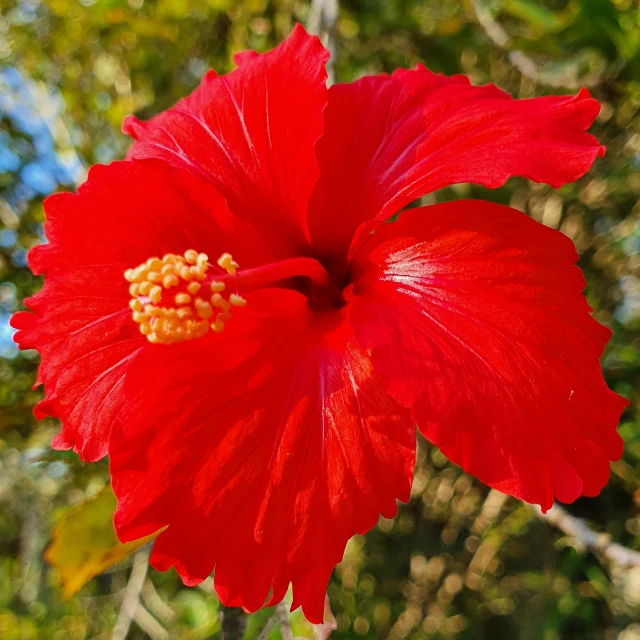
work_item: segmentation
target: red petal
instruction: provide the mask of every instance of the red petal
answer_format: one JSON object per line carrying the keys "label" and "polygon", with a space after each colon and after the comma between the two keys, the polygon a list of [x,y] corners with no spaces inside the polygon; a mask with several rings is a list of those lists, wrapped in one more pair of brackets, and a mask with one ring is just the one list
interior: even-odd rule
{"label": "red petal", "polygon": [[568,503],[581,495],[595,496],[607,482],[610,461],[621,456],[622,442],[615,430],[626,402],[606,387],[598,361],[611,332],[595,321],[582,294],[584,278],[574,263],[577,256],[570,239],[505,206],[479,201],[459,201],[404,212],[398,222],[380,226],[358,252],[353,268],[355,302],[352,306],[352,322],[362,346],[373,349],[375,371],[384,376],[387,390],[401,403],[412,408],[419,429],[453,461],[495,488],[549,508],[555,495]]}
{"label": "red petal", "polygon": [[[444,77],[419,67],[416,71],[400,70],[390,76],[366,77],[352,84],[338,84],[331,87],[325,117],[325,133],[316,147],[322,174],[310,203],[309,224],[314,245],[325,255],[345,254],[357,226],[366,221],[386,219],[417,197],[451,184],[470,182],[494,188],[502,185],[511,176],[518,175],[556,187],[581,177],[604,150],[593,136],[584,133],[599,112],[599,104],[584,89],[574,97],[546,97],[516,101],[494,86],[472,87],[464,76]],[[369,232],[363,231],[360,240]]]}
{"label": "red petal", "polygon": [[128,155],[135,158],[160,158],[199,174],[212,182],[226,198],[233,212],[259,226],[269,237],[273,247],[279,254],[291,252],[291,245],[307,244],[306,216],[309,197],[320,173],[313,147],[323,131],[322,112],[327,101],[325,64],[329,55],[316,36],[308,35],[299,24],[289,38],[274,50],[264,55],[246,52],[236,57],[239,68],[225,76],[218,77],[211,70],[204,78],[200,87],[173,107],[147,122],[141,122],[131,115],[124,120],[123,130],[137,140]]}
{"label": "red petal", "polygon": [[169,252],[180,253],[191,247],[215,257],[228,250],[247,266],[270,260],[271,255],[254,228],[230,214],[221,195],[209,184],[196,177],[157,160],[116,163],[94,167],[77,195],[68,193],[54,195],[45,201],[47,243],[30,251],[30,264],[35,273],[45,273],[45,286],[40,293],[25,302],[33,312],[20,312],[13,317],[12,323],[18,330],[16,340],[21,348],[35,348],[42,354],[38,382],[45,384],[45,399],[36,409],[36,416],[52,415],[63,419],[63,432],[54,439],[53,446],[64,449],[73,448],[86,460],[96,460],[106,454],[111,427],[123,404],[122,383],[132,359],[147,343],[132,320],[128,303],[130,298],[124,272],[151,257]]}
{"label": "red petal", "polygon": [[[139,333],[127,305],[127,299],[122,297],[113,284],[114,277],[122,276],[122,270],[104,269],[86,274],[59,275],[46,286],[44,291],[27,301],[27,306],[43,310],[39,313],[21,312],[13,316],[12,323],[18,330],[16,340],[22,349],[33,348],[39,350],[42,357],[38,383],[45,383],[45,399],[36,406],[35,414],[39,419],[49,415],[62,418],[64,430],[51,442],[55,449],[74,449],[85,460],[97,460],[106,454],[110,429],[121,407],[122,385],[128,365],[146,341]],[[95,277],[106,278],[98,290]]]}
{"label": "red petal", "polygon": [[168,525],[155,544],[151,563],[161,570],[174,565],[187,585],[202,581],[215,567],[215,588],[223,603],[253,611],[265,604],[279,602],[292,582],[295,608],[300,605],[310,622],[322,623],[326,587],[333,567],[341,559],[347,539],[374,526],[380,513],[391,518],[396,512],[396,498],[408,500],[415,452],[415,430],[406,412],[382,391],[371,376],[371,363],[354,341],[348,324],[337,314],[316,317],[299,293],[275,289],[248,293],[248,307],[234,315],[222,334],[163,349],[148,350],[135,364],[126,381],[131,401],[112,440],[110,454],[113,485],[119,504],[114,523],[122,540],[134,539]]}

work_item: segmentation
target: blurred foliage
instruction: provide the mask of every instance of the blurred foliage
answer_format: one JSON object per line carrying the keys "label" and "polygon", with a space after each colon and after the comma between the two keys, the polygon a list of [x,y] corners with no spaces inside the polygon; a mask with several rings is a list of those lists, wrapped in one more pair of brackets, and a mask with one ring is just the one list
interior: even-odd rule
{"label": "blurred foliage", "polygon": [[[58,427],[51,419],[38,424],[30,414],[41,393],[32,390],[37,360],[34,353],[16,353],[6,319],[42,283],[25,269],[25,250],[42,239],[42,198],[51,191],[81,182],[86,166],[123,157],[129,142],[119,128],[126,113],[149,117],[192,90],[209,66],[223,72],[232,69],[232,55],[243,48],[268,49],[287,35],[295,22],[307,19],[308,2],[291,0],[0,0],[0,379],[0,636],[3,640],[111,638],[131,569],[129,561],[118,563],[63,602],[59,573],[42,561],[55,522],[68,507],[100,495],[108,481],[107,463],[84,465],[73,454],[52,452],[47,443]],[[598,319],[616,331],[603,360],[609,385],[632,400],[620,429],[627,446],[623,459],[613,465],[612,480],[599,498],[578,501],[569,510],[629,548],[640,548],[640,431],[637,396],[640,350],[640,6],[633,0],[342,0],[336,31],[336,75],[340,81],[424,62],[435,71],[468,74],[475,83],[495,82],[520,97],[566,92],[587,83],[603,107],[593,131],[609,149],[585,178],[558,191],[515,178],[497,192],[463,184],[424,198],[425,203],[463,197],[478,197],[510,204],[574,239],[588,282],[587,295]],[[438,450],[421,441],[412,498],[393,521],[382,520],[374,531],[352,540],[330,583],[329,594],[337,625],[334,638],[589,639],[640,640],[640,568],[621,569],[585,552],[549,525],[528,506],[496,494],[446,462]],[[219,606],[208,583],[201,588],[184,589],[175,573],[150,572],[142,587],[140,607],[127,637],[201,639],[220,635]],[[256,638],[273,611],[249,616],[246,638]],[[313,635],[298,613],[292,617],[293,632],[303,638]],[[274,624],[269,638],[279,638],[282,631]]]}
{"label": "blurred foliage", "polygon": [[97,495],[64,513],[51,532],[52,541],[45,553],[45,559],[52,566],[58,569],[63,588],[63,598],[68,598],[80,590],[90,579],[126,558],[131,554],[154,539],[154,535],[123,544],[118,540],[113,527],[113,517],[116,507],[116,499],[110,487],[106,486]]}

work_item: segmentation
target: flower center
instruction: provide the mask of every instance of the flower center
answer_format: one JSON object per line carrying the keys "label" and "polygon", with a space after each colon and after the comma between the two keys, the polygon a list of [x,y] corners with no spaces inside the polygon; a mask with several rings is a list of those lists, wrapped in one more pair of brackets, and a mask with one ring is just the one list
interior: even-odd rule
{"label": "flower center", "polygon": [[217,273],[209,272],[212,267],[206,254],[189,249],[183,255],[167,254],[163,258],[153,257],[137,267],[124,272],[124,277],[130,284],[129,291],[132,297],[130,304],[133,320],[140,325],[140,331],[151,343],[170,344],[202,337],[210,330],[219,333],[231,318],[231,308],[246,306],[246,300],[239,294],[239,290],[250,291],[276,283],[292,288],[291,282],[302,277],[311,282],[312,289],[329,288],[329,277],[325,269],[317,260],[310,258],[293,258],[238,272],[239,266],[227,252],[217,260]]}

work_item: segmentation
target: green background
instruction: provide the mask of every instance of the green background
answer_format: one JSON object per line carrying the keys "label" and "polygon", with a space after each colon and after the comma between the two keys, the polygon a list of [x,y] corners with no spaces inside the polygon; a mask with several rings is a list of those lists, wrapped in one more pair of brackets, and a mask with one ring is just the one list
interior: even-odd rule
{"label": "green background", "polygon": [[[106,463],[84,465],[72,454],[51,452],[47,444],[58,428],[54,421],[35,422],[30,413],[41,392],[31,390],[38,358],[32,353],[18,354],[11,345],[7,317],[42,283],[25,268],[25,251],[42,238],[42,197],[52,190],[72,187],[90,164],[122,158],[129,144],[119,127],[125,114],[150,117],[193,89],[208,66],[222,72],[232,69],[232,54],[247,47],[265,51],[286,37],[295,22],[305,22],[310,6],[301,0],[0,0],[0,375],[0,637],[4,640],[110,638],[130,572],[130,560],[116,565],[63,602],[59,576],[42,558],[52,527],[70,505],[80,504],[109,483]],[[633,0],[485,0],[343,0],[335,30],[337,81],[423,63],[436,72],[469,74],[475,84],[494,82],[521,98],[573,91],[586,84],[604,106],[592,130],[609,149],[584,178],[557,191],[517,178],[495,191],[462,184],[423,199],[427,202],[475,196],[513,205],[574,239],[588,282],[587,296],[599,320],[616,331],[602,361],[609,385],[632,400],[619,429],[627,445],[623,459],[612,465],[612,480],[599,498],[578,500],[568,511],[628,548],[640,548],[640,445],[637,384],[640,362],[640,8]],[[412,499],[392,522],[384,520],[366,536],[354,538],[331,580],[329,595],[338,626],[333,638],[589,639],[640,640],[640,567],[624,568],[588,551],[544,520],[529,506],[491,491],[447,462],[438,450],[421,441]],[[171,638],[204,639],[219,634],[219,605],[209,590],[183,588],[175,573],[150,572],[142,604]],[[250,616],[246,638],[255,637],[272,611]],[[313,637],[296,614],[291,618],[295,634]],[[154,638],[134,620],[129,638]],[[270,637],[281,637],[276,624]]]}

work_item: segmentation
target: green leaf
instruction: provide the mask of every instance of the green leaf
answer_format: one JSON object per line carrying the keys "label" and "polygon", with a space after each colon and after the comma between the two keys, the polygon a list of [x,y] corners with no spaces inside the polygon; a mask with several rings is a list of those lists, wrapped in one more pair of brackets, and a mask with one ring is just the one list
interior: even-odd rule
{"label": "green leaf", "polygon": [[572,6],[566,11],[561,13],[552,11],[531,0],[503,0],[502,5],[503,11],[517,18],[526,22],[540,31],[546,33],[550,33],[557,32],[565,28],[572,23],[578,13]]}

